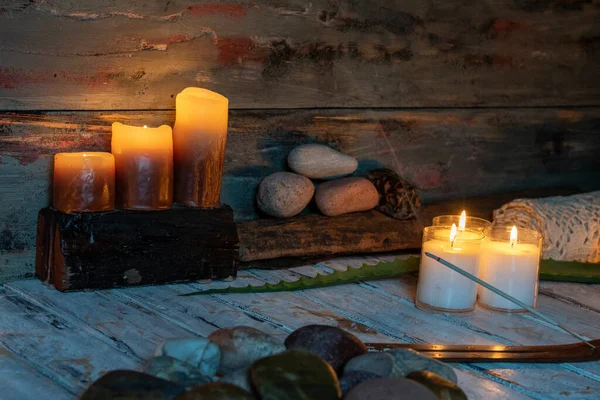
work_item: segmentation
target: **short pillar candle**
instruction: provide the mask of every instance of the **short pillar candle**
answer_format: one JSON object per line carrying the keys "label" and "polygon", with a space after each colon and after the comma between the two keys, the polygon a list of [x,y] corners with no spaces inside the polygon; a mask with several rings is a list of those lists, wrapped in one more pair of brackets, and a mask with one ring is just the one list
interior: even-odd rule
{"label": "short pillar candle", "polygon": [[115,208],[115,161],[112,154],[103,152],[79,152],[75,153],[59,153],[54,156],[53,187],[53,206],[58,210],[66,213],[111,211]]}
{"label": "short pillar candle", "polygon": [[429,252],[458,266],[462,269],[476,276],[478,275],[480,252],[484,234],[479,231],[466,229],[459,232],[455,224],[451,227],[443,226],[431,226],[424,229],[421,260],[418,282],[416,305],[420,308],[430,310],[448,312],[465,312],[472,311],[475,307],[477,292],[477,284],[465,277],[450,269],[431,258],[424,255],[425,252]]}
{"label": "short pillar candle", "polygon": [[116,122],[112,126],[112,132],[111,151],[115,158],[117,196],[116,201],[117,208],[133,210],[159,210],[171,208],[173,195],[173,150],[172,131],[170,127],[165,125],[155,128],[129,126]]}
{"label": "short pillar candle", "polygon": [[[531,307],[536,308],[539,274],[539,266],[542,238],[540,233],[533,230],[513,227],[500,226],[486,230],[486,238],[482,246],[482,254],[480,266],[480,279],[501,290]],[[497,311],[512,312],[525,312],[526,310],[485,288],[480,286],[478,290],[478,304]]]}
{"label": "short pillar candle", "polygon": [[220,94],[205,89],[189,87],[177,95],[176,102],[176,120],[173,131],[175,175],[174,200],[177,203],[193,207],[214,207],[219,205],[228,123],[228,99]]}

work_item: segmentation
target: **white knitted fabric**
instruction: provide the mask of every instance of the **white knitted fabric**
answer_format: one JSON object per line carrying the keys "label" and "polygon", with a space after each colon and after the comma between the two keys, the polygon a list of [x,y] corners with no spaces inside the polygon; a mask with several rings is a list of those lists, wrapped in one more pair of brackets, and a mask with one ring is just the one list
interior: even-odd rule
{"label": "white knitted fabric", "polygon": [[600,262],[600,191],[564,197],[560,196],[537,199],[517,199],[504,205],[499,209],[494,211],[494,225],[507,225],[511,224],[524,228],[535,229],[543,235],[543,244],[542,259],[552,258],[556,260],[589,262],[596,263]]}

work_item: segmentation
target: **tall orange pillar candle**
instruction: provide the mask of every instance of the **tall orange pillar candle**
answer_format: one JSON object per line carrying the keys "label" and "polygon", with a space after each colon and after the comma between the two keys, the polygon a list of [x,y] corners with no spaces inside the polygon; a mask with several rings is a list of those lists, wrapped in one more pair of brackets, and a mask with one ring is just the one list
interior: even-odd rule
{"label": "tall orange pillar candle", "polygon": [[168,209],[172,204],[173,182],[173,150],[172,131],[170,127],[165,125],[155,128],[129,126],[116,122],[112,126],[112,139],[111,143],[112,153],[115,157],[117,198],[116,202],[117,208],[135,210],[155,210]]}
{"label": "tall orange pillar candle", "polygon": [[176,121],[174,126],[173,135],[175,174],[175,182],[174,195],[175,202],[192,207],[211,207],[218,206],[219,202],[227,136],[228,116],[228,99],[220,94],[204,89],[191,87],[185,89],[176,96]]}
{"label": "tall orange pillar candle", "polygon": [[115,209],[115,161],[112,154],[103,152],[82,152],[78,153],[57,153],[54,158],[53,189],[53,207],[66,213],[107,211]]}

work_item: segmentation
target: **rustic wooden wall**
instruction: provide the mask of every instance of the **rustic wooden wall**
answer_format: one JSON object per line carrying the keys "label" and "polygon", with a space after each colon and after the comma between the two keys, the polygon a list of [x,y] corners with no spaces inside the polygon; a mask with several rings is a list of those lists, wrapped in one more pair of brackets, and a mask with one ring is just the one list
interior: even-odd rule
{"label": "rustic wooden wall", "polygon": [[361,172],[382,165],[394,168],[423,189],[425,199],[437,199],[543,186],[576,186],[585,190],[600,189],[600,23],[600,0],[452,0],[428,3],[418,0],[260,0],[248,2],[165,0],[21,0],[0,2],[0,280],[32,273],[36,210],[48,203],[52,155],[63,150],[109,150],[110,124],[114,121],[137,124],[173,123],[174,96],[186,86],[202,86],[229,96],[232,109],[222,199],[234,207],[238,220],[256,217],[252,195],[261,177],[285,167],[285,154],[298,143],[327,143],[359,158]]}

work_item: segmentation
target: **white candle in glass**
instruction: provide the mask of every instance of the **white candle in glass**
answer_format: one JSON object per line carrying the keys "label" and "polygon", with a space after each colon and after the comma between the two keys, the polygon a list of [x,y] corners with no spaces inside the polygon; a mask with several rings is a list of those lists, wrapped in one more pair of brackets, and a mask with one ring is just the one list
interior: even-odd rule
{"label": "white candle in glass", "polygon": [[[537,299],[539,266],[541,247],[541,235],[535,231],[523,229],[519,230],[515,226],[511,227],[495,227],[485,232],[487,236],[483,243],[479,278],[530,306],[535,308]],[[499,311],[516,312],[522,312],[526,310],[483,287],[478,288],[479,305]]]}
{"label": "white candle in glass", "polygon": [[467,216],[464,209],[460,215],[444,215],[436,216],[432,221],[432,226],[447,226],[449,227],[453,224],[457,224],[458,231],[464,230],[465,228],[473,230],[482,231],[491,227],[491,222],[485,219],[471,216]]}
{"label": "white candle in glass", "polygon": [[481,242],[484,237],[482,232],[466,229],[459,231],[454,223],[451,228],[442,226],[433,226],[425,228],[423,238],[422,253],[418,284],[416,305],[420,308],[438,311],[457,312],[467,312],[474,309],[477,293],[477,284],[446,267],[433,259],[423,256],[423,252],[429,252],[447,260],[474,275],[478,275]]}

